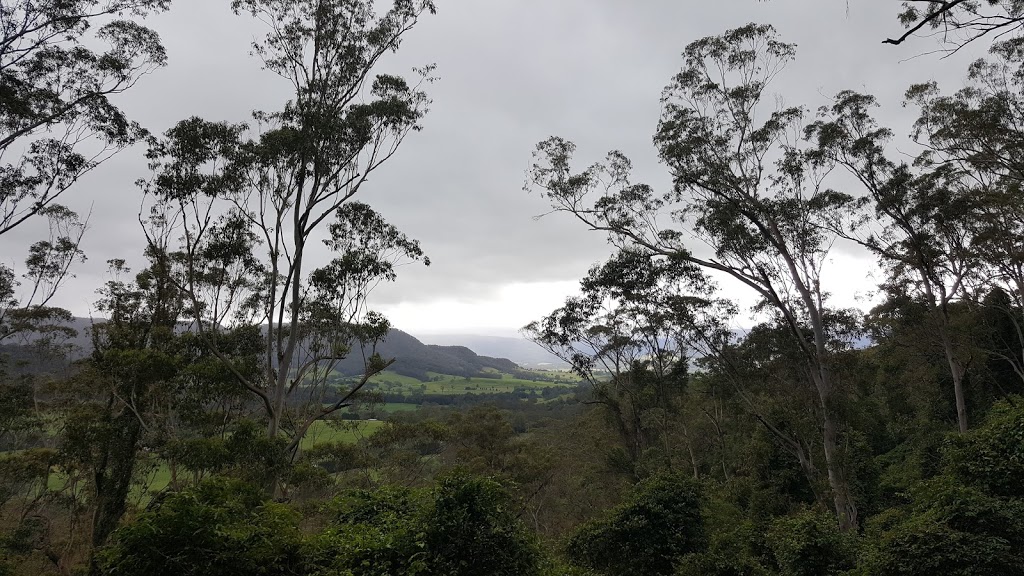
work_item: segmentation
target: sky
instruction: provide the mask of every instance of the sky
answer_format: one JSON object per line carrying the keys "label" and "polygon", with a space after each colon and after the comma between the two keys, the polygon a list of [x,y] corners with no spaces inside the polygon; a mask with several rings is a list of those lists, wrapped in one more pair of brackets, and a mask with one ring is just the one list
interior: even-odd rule
{"label": "sky", "polygon": [[[580,166],[601,159],[608,150],[621,150],[635,162],[635,179],[663,189],[670,183],[651,141],[659,116],[661,91],[681,65],[680,53],[689,42],[751,22],[774,24],[784,41],[797,43],[797,57],[772,88],[785,103],[815,109],[840,89],[852,89],[877,95],[882,105],[877,117],[898,134],[909,133],[915,110],[901,106],[903,93],[910,83],[935,80],[948,89],[956,89],[973,54],[965,52],[947,60],[928,53],[938,47],[934,39],[920,38],[897,48],[880,42],[899,33],[898,0],[723,0],[716,2],[589,0],[438,0],[438,14],[426,17],[407,35],[399,53],[385,60],[380,72],[408,74],[412,67],[436,62],[436,81],[427,88],[433,103],[420,132],[410,135],[394,158],[374,174],[358,196],[422,245],[432,264],[402,266],[397,282],[377,287],[371,295],[370,306],[385,313],[396,327],[416,335],[447,333],[509,335],[559,306],[590,266],[606,258],[610,250],[603,237],[559,213],[537,218],[550,210],[546,200],[522,189],[534,145],[554,134],[577,142]],[[117,101],[129,115],[157,134],[190,115],[213,120],[246,121],[253,109],[274,110],[288,97],[288,86],[249,55],[250,43],[262,30],[247,18],[231,14],[228,0],[174,0],[171,11],[146,21],[160,33],[169,54],[169,65],[146,77]],[[53,303],[88,316],[111,257],[139,263],[144,240],[137,218],[141,197],[133,182],[147,175],[143,146],[122,153],[79,182],[63,201],[75,210],[91,216],[83,247],[88,256]],[[872,258],[840,245],[827,269],[826,281],[839,305],[868,307],[875,279]],[[0,260],[15,266],[39,231],[28,226],[0,238]],[[723,291],[746,305],[753,301],[742,288],[724,281]]]}

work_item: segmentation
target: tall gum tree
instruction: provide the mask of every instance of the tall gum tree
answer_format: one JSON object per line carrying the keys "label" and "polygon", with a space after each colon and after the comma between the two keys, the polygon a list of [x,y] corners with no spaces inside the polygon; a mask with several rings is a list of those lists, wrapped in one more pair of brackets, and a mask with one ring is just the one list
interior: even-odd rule
{"label": "tall gum tree", "polygon": [[831,107],[822,107],[819,120],[807,128],[807,135],[819,147],[812,154],[821,165],[842,167],[855,176],[868,193],[859,206],[868,209],[868,218],[855,218],[833,223],[833,229],[839,234],[864,246],[877,256],[888,275],[889,285],[922,301],[928,310],[932,329],[945,358],[953,384],[958,427],[962,433],[969,429],[965,381],[972,359],[954,325],[952,305],[964,298],[968,285],[980,273],[981,261],[972,246],[973,224],[979,212],[976,176],[951,163],[929,164],[921,161],[914,166],[887,158],[885,147],[892,134],[890,130],[879,126],[869,114],[876,101],[871,96],[845,91],[837,94]]}
{"label": "tall gum tree", "polygon": [[[138,18],[167,9],[171,0],[85,0],[49,1],[15,0],[0,4],[0,150],[0,236],[49,207],[84,174],[92,170],[111,155],[140,140],[146,134],[140,125],[129,120],[110,98],[132,88],[143,75],[166,63],[166,54],[156,33],[124,15]],[[106,51],[98,52],[94,48],[106,44]]]}
{"label": "tall gum tree", "polygon": [[[663,93],[663,114],[654,139],[662,160],[673,175],[673,188],[660,195],[646,185],[630,182],[630,163],[620,152],[611,153],[606,162],[573,174],[570,165],[575,146],[566,140],[554,137],[539,144],[526,187],[540,189],[558,211],[569,212],[592,230],[605,231],[614,243],[659,256],[678,259],[733,277],[760,297],[763,310],[779,316],[799,348],[807,382],[816,392],[821,430],[821,442],[833,504],[840,526],[846,531],[857,527],[857,510],[839,451],[840,419],[836,404],[837,380],[829,362],[835,347],[822,280],[823,267],[835,238],[822,225],[846,212],[850,197],[822,187],[823,174],[815,171],[800,146],[804,109],[780,106],[768,112],[764,100],[768,86],[795,56],[794,46],[779,41],[773,27],[753,24],[698,40],[685,47],[683,67]],[[711,248],[709,257],[693,250],[691,242]]]}
{"label": "tall gum tree", "polygon": [[1004,292],[1009,298],[1004,307],[998,297],[981,305],[995,305],[998,313],[1013,326],[1014,337],[1007,350],[986,350],[1002,357],[1020,377],[1024,378],[1024,327],[1018,316],[1024,307],[1024,248],[1020,241],[1024,227],[1024,100],[1021,96],[1024,80],[1021,68],[1022,53],[1013,43],[1007,42],[993,46],[989,58],[978,60],[969,66],[965,85],[954,93],[943,93],[936,82],[912,86],[907,99],[921,110],[912,135],[925,150],[918,163],[927,167],[951,165],[970,182],[977,210],[971,223],[972,249],[984,269],[976,284],[985,292]]}
{"label": "tall gum tree", "polygon": [[143,76],[166,63],[166,53],[156,32],[139,23],[145,16],[168,9],[171,0],[10,0],[0,4],[0,209],[0,238],[37,216],[48,220],[49,237],[31,245],[22,276],[0,263],[0,340],[19,334],[56,327],[71,314],[48,305],[75,262],[83,258],[79,246],[85,226],[75,213],[56,202],[81,178],[115,154],[146,137],[146,130],[126,116],[111,99],[133,87]]}
{"label": "tall gum tree", "polygon": [[546,317],[525,327],[522,331],[528,338],[569,364],[591,389],[591,404],[598,405],[609,416],[619,436],[629,466],[635,473],[643,460],[656,460],[644,464],[671,469],[676,467],[669,433],[678,427],[685,443],[694,477],[700,476],[697,454],[687,420],[680,415],[689,378],[688,369],[692,356],[708,350],[706,342],[718,342],[727,336],[724,321],[733,314],[732,304],[706,296],[711,290],[700,269],[685,261],[666,258],[652,258],[644,251],[623,250],[603,265],[593,267],[581,282],[581,296],[567,299],[566,303]]}
{"label": "tall gum tree", "polygon": [[[406,136],[417,129],[430,101],[420,86],[429,79],[430,67],[418,70],[418,83],[412,85],[400,76],[375,73],[382,58],[398,49],[403,36],[434,6],[430,1],[395,0],[386,12],[377,15],[374,2],[355,0],[236,0],[232,6],[266,24],[269,33],[253,45],[265,68],[291,84],[294,95],[279,112],[254,112],[256,128],[187,118],[150,145],[153,177],[141,183],[150,212],[140,215],[150,243],[159,250],[182,255],[174,277],[189,302],[188,312],[202,338],[264,409],[269,437],[285,436],[288,451],[294,458],[304,434],[312,424],[351,404],[363,385],[392,362],[374,353],[374,345],[389,331],[386,319],[366,309],[366,294],[377,282],[394,280],[398,263],[425,259],[420,247],[366,205],[352,200],[373,173],[392,157]],[[242,360],[221,352],[217,341],[229,330],[258,325],[265,336],[259,376],[253,378],[234,366]],[[340,359],[355,353],[364,353],[365,371],[353,380],[339,380],[332,369]],[[321,240],[333,258],[316,268],[311,246]]]}

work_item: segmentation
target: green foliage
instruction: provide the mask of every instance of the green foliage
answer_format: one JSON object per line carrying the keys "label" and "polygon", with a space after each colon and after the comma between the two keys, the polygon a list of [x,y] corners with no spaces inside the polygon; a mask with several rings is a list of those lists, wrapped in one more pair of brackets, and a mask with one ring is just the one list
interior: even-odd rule
{"label": "green foliage", "polygon": [[840,532],[833,516],[817,510],[809,509],[793,515],[779,518],[773,521],[767,535],[767,543],[771,550],[779,569],[779,576],[822,576],[842,574],[846,570],[853,567],[855,556],[855,536]]}
{"label": "green foliage", "polygon": [[20,382],[8,383],[3,381],[2,365],[0,365],[0,450],[9,449],[16,435],[38,426],[37,417],[33,409],[31,387]]}
{"label": "green foliage", "polygon": [[915,485],[909,491],[909,503],[882,512],[869,522],[868,545],[859,569],[863,574],[898,575],[1007,575],[1024,574],[1024,498],[1020,487],[1022,475],[1021,460],[1024,435],[1024,412],[1014,398],[994,404],[981,426],[965,434],[950,437],[943,450],[944,473]]}
{"label": "green foliage", "polygon": [[518,524],[516,506],[507,492],[491,480],[456,475],[441,479],[433,494],[434,502],[423,519],[424,544],[428,554],[428,574],[469,576],[478,574],[531,576],[538,573],[539,551],[531,536]]}
{"label": "green foliage", "polygon": [[54,450],[46,448],[34,448],[23,451],[0,453],[0,507],[19,494],[27,493],[36,493],[46,489],[46,483],[57,455]]}
{"label": "green foliage", "polygon": [[339,496],[327,507],[328,525],[319,533],[305,534],[298,528],[302,516],[285,505],[269,501],[261,488],[236,480],[217,477],[189,490],[170,496],[116,532],[109,545],[98,554],[98,562],[105,575],[163,574],[369,576],[411,575],[432,576],[467,576],[483,574],[499,576],[540,575],[542,557],[538,546],[518,520],[513,500],[505,490],[491,480],[461,475],[445,476],[434,488],[418,490],[395,488],[349,491]]}
{"label": "green foliage", "polygon": [[425,505],[425,494],[411,490],[382,488],[374,491],[351,491],[337,497],[330,507],[334,519],[324,531],[310,538],[303,551],[312,574],[343,574],[355,576],[379,576],[412,573],[423,569],[422,547],[417,545],[418,527],[415,518]]}
{"label": "green foliage", "polygon": [[168,459],[196,473],[211,472],[219,470],[225,466],[231,458],[224,439],[218,438],[192,438],[188,439],[172,439],[165,448],[165,454]]}
{"label": "green foliage", "polygon": [[719,498],[712,498],[706,505],[703,512],[708,536],[708,545],[704,550],[684,556],[679,563],[676,576],[766,576],[769,572],[762,557],[767,554],[765,542],[765,531],[761,525],[751,519],[739,508]]}
{"label": "green foliage", "polygon": [[166,63],[166,54],[156,32],[131,19],[166,10],[171,0],[68,0],[41,2],[30,0],[10,0],[0,8],[4,25],[0,53],[2,104],[0,108],[0,153],[5,158],[0,170],[0,236],[34,215],[48,211],[57,197],[113,153],[128,147],[147,133],[112,102],[113,97],[131,88],[142,75]]}
{"label": "green foliage", "polygon": [[966,434],[951,437],[945,451],[946,466],[966,484],[977,487],[988,494],[1001,497],[1024,498],[1024,407],[1022,398],[1016,397],[994,404],[982,425]]}
{"label": "green foliage", "polygon": [[283,505],[267,501],[260,489],[236,480],[216,479],[191,490],[170,496],[153,511],[143,513],[133,522],[116,531],[109,545],[98,555],[104,574],[125,576],[232,575],[284,575],[299,574],[301,541],[297,514]]}
{"label": "green foliage", "polygon": [[606,262],[592,268],[580,283],[581,296],[569,298],[565,304],[540,321],[529,324],[524,331],[530,339],[571,365],[575,373],[588,384],[589,394],[619,437],[619,442],[608,449],[606,460],[610,468],[641,478],[665,470],[670,460],[665,439],[677,422],[688,380],[689,349],[696,343],[719,338],[724,333],[723,320],[731,311],[724,301],[704,296],[708,291],[708,280],[693,265],[680,258],[656,257],[637,249],[623,249]]}
{"label": "green foliage", "polygon": [[456,462],[471,473],[488,476],[501,476],[522,484],[529,483],[542,476],[549,462],[550,455],[543,446],[535,446],[524,442],[515,432],[506,414],[492,407],[483,406],[473,408],[463,413],[452,414],[448,423],[450,437],[455,447],[453,456]]}
{"label": "green foliage", "polygon": [[319,567],[317,574],[351,574],[355,576],[378,576],[405,574],[448,576],[486,574],[500,576],[539,574],[541,558],[539,548],[517,520],[513,503],[508,493],[493,481],[460,475],[442,478],[433,490],[386,489],[375,491],[357,491],[339,497],[333,505],[335,519],[325,532],[311,540],[308,551],[311,564]]}
{"label": "green foliage", "polygon": [[651,576],[672,574],[681,557],[689,553],[701,550],[705,544],[705,528],[701,508],[701,491],[694,481],[678,476],[662,476],[649,479],[636,486],[625,503],[610,511],[604,517],[581,526],[569,540],[566,549],[567,556],[575,564],[593,569],[603,574],[629,576]]}
{"label": "green foliage", "polygon": [[922,483],[911,492],[911,502],[906,506],[881,513],[869,522],[867,544],[857,572],[866,576],[1011,576],[1024,574],[1024,501],[992,497],[974,488],[962,485],[950,476],[941,476]]}

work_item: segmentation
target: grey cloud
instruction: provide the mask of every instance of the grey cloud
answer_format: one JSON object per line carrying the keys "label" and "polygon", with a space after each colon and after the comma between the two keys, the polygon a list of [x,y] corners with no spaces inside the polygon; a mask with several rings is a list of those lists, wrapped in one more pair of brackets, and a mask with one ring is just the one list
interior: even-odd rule
{"label": "grey cloud", "polygon": [[[879,117],[901,134],[908,132],[914,111],[900,107],[903,92],[910,82],[937,79],[949,88],[957,87],[971,53],[940,61],[936,55],[906,60],[935,46],[924,40],[902,47],[883,46],[879,41],[898,30],[896,2],[847,3],[842,0],[724,0],[720,2],[577,0],[441,0],[437,17],[425,18],[408,37],[401,52],[385,62],[389,71],[398,72],[436,61],[439,80],[428,88],[434,103],[421,132],[412,135],[394,159],[371,178],[361,197],[422,244],[435,264],[403,268],[398,283],[375,290],[374,303],[425,302],[442,297],[483,299],[510,282],[573,280],[609,252],[604,240],[561,214],[534,220],[549,207],[544,200],[521,190],[534,144],[549,135],[561,135],[580,144],[580,161],[599,160],[609,149],[621,149],[635,161],[637,179],[663,187],[669,182],[650,142],[658,118],[660,92],[680,65],[680,52],[689,41],[752,21],[774,23],[785,40],[799,44],[797,61],[781,78],[777,88],[789,104],[804,104],[813,110],[839,89],[850,88],[876,93],[884,104]],[[124,108],[156,133],[192,114],[215,120],[246,121],[252,108],[272,109],[287,97],[287,87],[248,56],[249,44],[261,29],[229,12],[226,1],[176,0],[171,13],[151,21],[164,37],[172,62],[123,97]],[[104,260],[119,256],[136,262],[143,246],[136,218],[139,196],[131,182],[146,172],[141,148],[124,153],[74,190],[73,207],[83,211],[93,204],[92,229],[85,246],[91,256],[63,302],[81,312],[83,299],[101,282]],[[7,255],[25,236],[0,239],[0,254]]]}

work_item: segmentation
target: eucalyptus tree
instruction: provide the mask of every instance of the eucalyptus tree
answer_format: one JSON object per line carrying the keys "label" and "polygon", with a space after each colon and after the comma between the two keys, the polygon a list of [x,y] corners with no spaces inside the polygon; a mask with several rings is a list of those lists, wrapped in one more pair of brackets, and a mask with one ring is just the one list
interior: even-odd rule
{"label": "eucalyptus tree", "polygon": [[[1021,96],[1024,78],[1019,69],[1021,54],[1011,46],[1000,46],[986,59],[976,61],[969,67],[965,85],[952,93],[944,93],[935,82],[913,86],[908,93],[909,100],[920,109],[920,116],[914,127],[913,138],[927,150],[919,162],[926,165],[951,165],[972,182],[977,212],[972,224],[972,248],[984,269],[978,282],[980,291],[1003,291],[1008,297],[1010,306],[1001,310],[1013,324],[1019,324],[1012,309],[1024,307],[1024,249],[1019,240],[1024,231],[1024,100]],[[1024,327],[1017,325],[1017,346],[1024,346]],[[1024,359],[1014,358],[1018,365]]]}
{"label": "eucalyptus tree", "polygon": [[[1017,326],[1017,348],[1024,346],[1024,327],[1019,326],[1014,309],[1024,305],[1024,252],[1018,239],[1024,230],[1024,129],[1024,102],[1020,95],[1024,79],[1019,68],[1020,52],[1012,41],[993,46],[990,57],[970,64],[965,85],[954,93],[944,93],[935,81],[909,87],[906,100],[921,111],[910,136],[923,148],[912,165],[886,157],[886,144],[893,134],[877,125],[871,115],[874,98],[852,93],[841,93],[811,135],[818,140],[826,155],[858,176],[874,201],[875,215],[884,223],[882,229],[861,238],[866,245],[891,264],[892,277],[912,281],[911,292],[921,296],[929,308],[937,337],[945,353],[954,385],[961,432],[967,428],[966,405],[962,382],[972,357],[951,327],[950,304],[959,299],[985,305],[977,296],[997,289],[1011,298],[1002,313]],[[1005,358],[1018,367],[1024,359],[1013,353]]]}
{"label": "eucalyptus tree", "polygon": [[99,291],[101,298],[96,306],[110,319],[92,326],[93,351],[75,378],[84,392],[80,405],[69,415],[64,444],[65,451],[77,447],[91,473],[93,495],[92,543],[94,547],[103,544],[127,510],[127,499],[135,476],[138,457],[144,441],[156,441],[156,412],[170,403],[162,398],[172,395],[183,358],[175,349],[175,333],[184,303],[179,291],[168,281],[162,268],[167,262],[164,255],[151,254],[151,266],[137,275],[133,283],[121,277],[128,272],[122,261],[111,261],[112,279]]}
{"label": "eucalyptus tree", "polygon": [[1004,290],[997,287],[992,289],[979,300],[980,309],[977,315],[978,321],[985,332],[981,344],[987,357],[987,364],[997,387],[1002,395],[1007,395],[1024,385],[1024,308]]}
{"label": "eucalyptus tree", "polygon": [[20,280],[15,271],[0,263],[0,342],[17,335],[52,340],[69,335],[71,329],[62,324],[72,319],[69,311],[49,305],[68,276],[73,265],[84,260],[85,256],[80,247],[86,228],[74,212],[60,205],[51,205],[41,211],[48,223],[48,234],[46,239],[36,241],[30,245]]}
{"label": "eucalyptus tree", "polygon": [[[722,446],[727,434],[739,434],[738,443],[743,446],[751,432],[761,432],[777,447],[780,455],[787,455],[803,476],[808,493],[825,508],[829,506],[830,489],[821,468],[819,403],[816,388],[807,385],[804,353],[783,321],[776,317],[746,330],[742,338],[725,338],[707,341],[708,350],[698,360],[699,376],[695,387],[717,412],[710,415]],[[841,341],[859,332],[858,319],[850,310],[829,311],[829,323],[834,327],[836,342],[830,345],[836,352],[832,369],[846,379],[851,375],[844,365],[843,359],[853,353]],[[723,476],[728,477],[730,468],[735,468],[738,475],[752,472],[752,462],[746,459],[726,463],[723,458]],[[759,430],[754,430],[737,423],[741,419],[749,419]],[[781,467],[788,472],[795,469],[782,462]],[[723,429],[721,421],[732,422],[728,429]],[[851,460],[845,453],[844,464]],[[843,323],[847,326],[847,333],[843,334]]]}
{"label": "eucalyptus tree", "polygon": [[142,139],[147,132],[129,119],[111,98],[132,88],[142,76],[166,63],[166,54],[157,34],[136,20],[167,9],[171,0],[12,0],[0,6],[0,132],[0,153],[4,157],[0,174],[0,236],[48,208],[81,177],[115,153]]}
{"label": "eucalyptus tree", "polygon": [[[366,294],[377,282],[394,280],[398,263],[425,259],[421,248],[365,204],[352,201],[371,175],[392,157],[406,136],[417,129],[429,103],[421,84],[429,80],[430,67],[417,70],[416,84],[399,76],[375,73],[382,58],[398,49],[402,39],[424,14],[435,10],[428,0],[396,0],[383,14],[374,13],[375,2],[360,0],[235,0],[234,10],[252,15],[270,28],[265,38],[253,45],[265,68],[291,84],[292,98],[277,112],[254,112],[256,127],[188,118],[151,143],[149,154],[154,176],[140,183],[149,201],[150,212],[142,217],[150,244],[182,255],[173,277],[189,302],[188,313],[204,342],[262,407],[271,439],[284,434],[293,457],[307,428],[350,404],[368,380],[391,364],[373,351],[390,328],[385,318],[366,309]],[[256,326],[262,331],[263,346],[258,358],[235,358],[221,350],[221,341],[233,331]],[[339,380],[333,370],[339,360],[356,352],[364,355],[364,372],[353,380]],[[331,258],[317,267],[316,245],[322,242]],[[242,369],[253,361],[261,367],[253,376]]]}
{"label": "eucalyptus tree", "polygon": [[800,136],[805,114],[801,107],[781,107],[765,111],[768,86],[795,56],[795,46],[781,42],[772,27],[752,24],[689,44],[684,51],[684,66],[663,93],[663,112],[654,141],[673,177],[673,189],[659,194],[646,185],[630,182],[630,162],[618,151],[610,154],[606,163],[594,165],[580,173],[573,173],[570,166],[575,145],[557,137],[539,143],[527,186],[540,189],[558,211],[570,213],[591,229],[607,232],[613,242],[650,254],[680,260],[731,277],[761,298],[760,310],[779,317],[799,347],[807,384],[815,390],[820,413],[821,439],[835,511],[843,529],[854,529],[858,517],[838,450],[842,427],[834,397],[838,384],[829,363],[837,340],[832,337],[823,272],[835,237],[823,225],[846,212],[852,198],[821,186],[826,174],[816,171],[803,150]]}
{"label": "eucalyptus tree", "polygon": [[168,9],[171,0],[10,0],[0,5],[0,214],[0,237],[35,217],[45,218],[49,225],[49,237],[31,245],[23,278],[0,262],[0,339],[68,319],[68,312],[47,306],[69,272],[71,265],[83,256],[79,247],[85,226],[74,213],[56,201],[82,177],[118,152],[141,140],[147,133],[138,123],[131,121],[115,103],[116,96],[132,88],[140,78],[166,63],[166,54],[157,33],[139,23],[145,16]]}
{"label": "eucalyptus tree", "polygon": [[987,39],[998,44],[1011,45],[1019,43],[1024,25],[1024,3],[1019,0],[908,0],[903,2],[898,18],[906,30],[896,37],[886,38],[883,43],[897,45],[904,43],[913,36],[923,32],[938,39],[947,47],[942,49],[947,54],[954,53],[970,44]]}
{"label": "eucalyptus tree", "polygon": [[600,406],[607,415],[620,439],[626,460],[623,464],[635,473],[644,464],[659,468],[672,468],[672,434],[678,427],[685,442],[693,474],[699,476],[698,456],[685,418],[679,418],[688,382],[688,368],[693,356],[707,350],[706,341],[716,342],[727,336],[723,319],[731,314],[731,304],[708,296],[708,281],[697,267],[682,260],[652,256],[642,251],[625,249],[601,266],[595,266],[581,282],[581,296],[569,298],[565,304],[540,321],[529,324],[523,331],[527,337],[572,366],[574,371],[590,386],[593,404]]}
{"label": "eucalyptus tree", "polygon": [[952,305],[963,298],[970,283],[981,272],[981,262],[973,247],[973,224],[979,211],[976,175],[951,163],[930,163],[927,156],[919,160],[919,168],[887,158],[885,147],[892,134],[890,130],[877,125],[870,113],[875,101],[873,97],[845,91],[837,95],[832,106],[821,108],[821,118],[807,129],[807,135],[820,147],[813,154],[824,166],[842,166],[855,176],[867,191],[866,203],[871,213],[868,220],[852,220],[852,225],[845,228],[838,222],[834,229],[840,234],[861,244],[878,256],[887,273],[890,288],[922,300],[929,312],[930,326],[945,357],[953,384],[958,426],[962,433],[968,429],[967,401],[964,383],[971,359],[963,338],[954,327]]}

